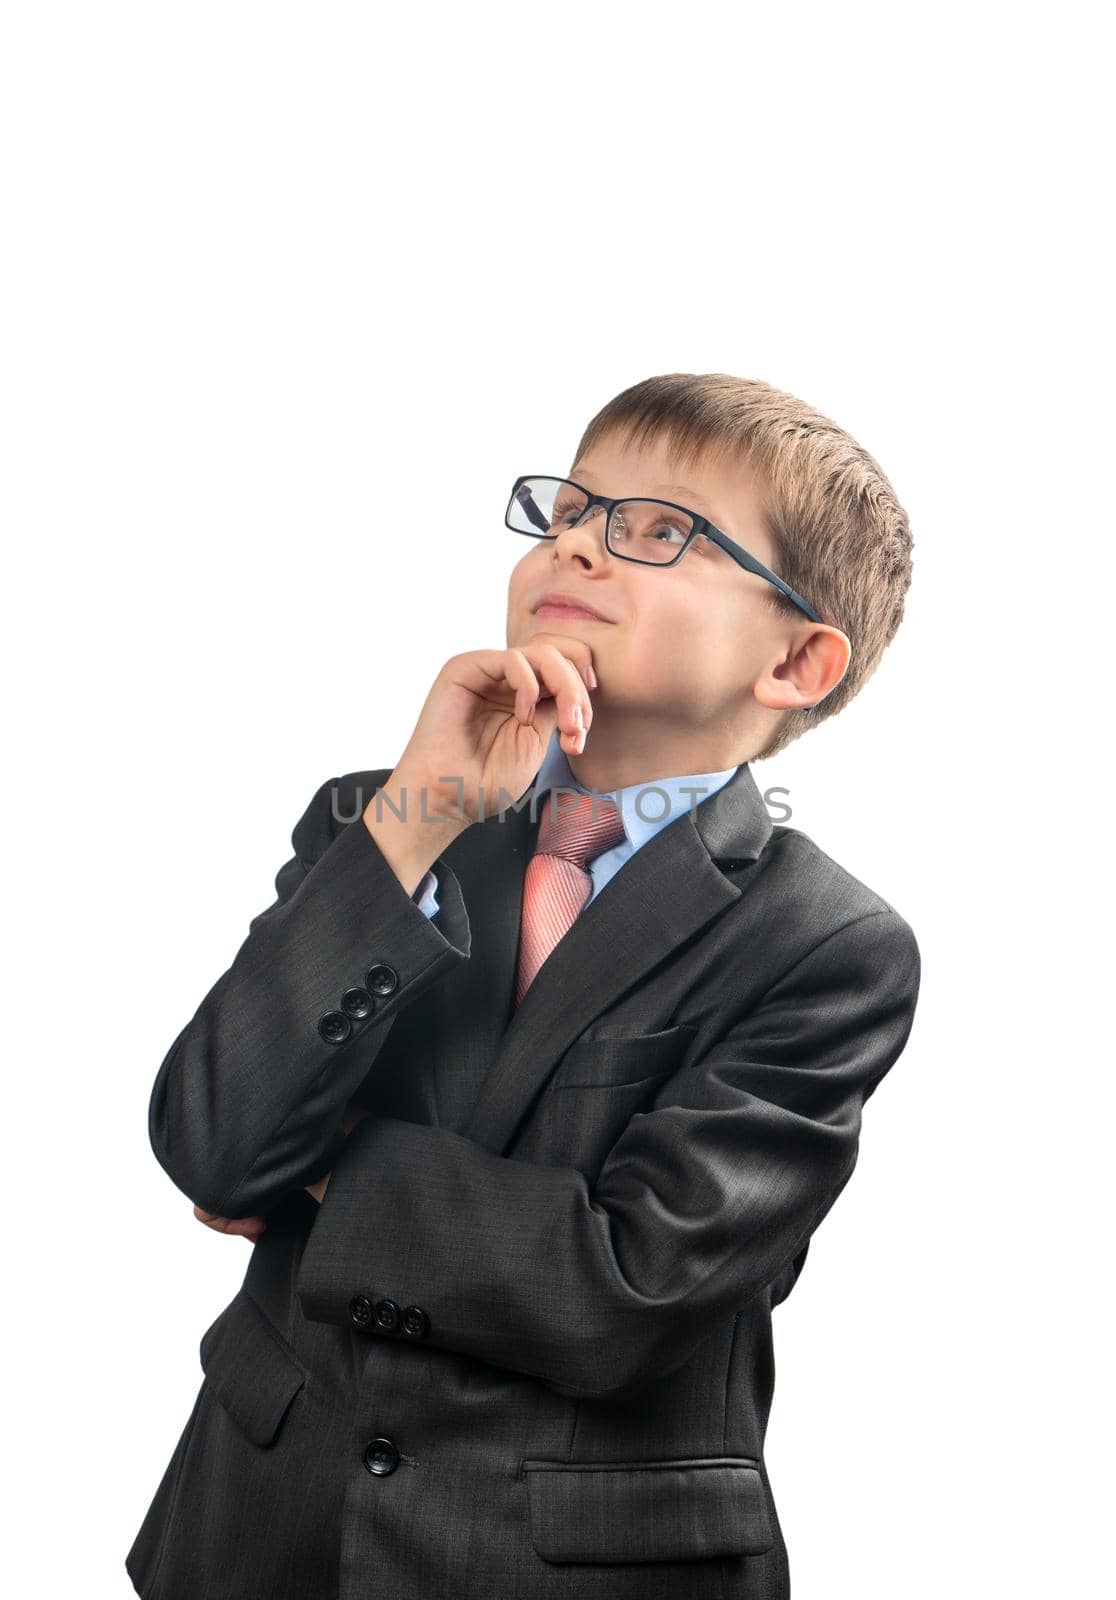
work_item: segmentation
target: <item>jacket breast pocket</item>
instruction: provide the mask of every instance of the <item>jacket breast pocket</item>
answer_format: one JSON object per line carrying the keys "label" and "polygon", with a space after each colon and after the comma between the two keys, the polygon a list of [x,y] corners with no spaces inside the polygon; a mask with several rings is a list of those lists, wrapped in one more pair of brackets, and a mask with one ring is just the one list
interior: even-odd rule
{"label": "jacket breast pocket", "polygon": [[243,1287],[201,1338],[200,1359],[206,1381],[223,1407],[247,1438],[263,1449],[274,1445],[282,1423],[297,1393],[306,1381],[306,1371],[276,1327]]}
{"label": "jacket breast pocket", "polygon": [[530,1538],[537,1554],[550,1563],[629,1563],[643,1561],[691,1560],[765,1553],[774,1541],[767,1495],[755,1458],[722,1457],[640,1462],[590,1463],[525,1460],[522,1464],[527,1481]]}
{"label": "jacket breast pocket", "polygon": [[698,1029],[693,1024],[679,1024],[652,1034],[578,1040],[565,1052],[517,1142],[516,1153],[521,1159],[576,1168],[592,1183],[596,1181],[603,1162],[634,1116],[649,1110],[661,1085],[681,1067],[686,1051]]}
{"label": "jacket breast pocket", "polygon": [[681,1023],[653,1033],[577,1040],[566,1052],[550,1081],[552,1093],[574,1088],[621,1087],[665,1076],[676,1070],[697,1031],[696,1025]]}

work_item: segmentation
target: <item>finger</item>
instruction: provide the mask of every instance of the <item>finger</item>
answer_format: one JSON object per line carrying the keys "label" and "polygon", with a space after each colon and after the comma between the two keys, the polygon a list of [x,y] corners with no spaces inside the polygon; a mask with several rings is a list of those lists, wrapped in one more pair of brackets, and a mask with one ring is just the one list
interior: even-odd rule
{"label": "finger", "polygon": [[592,703],[581,671],[555,641],[535,637],[524,648],[548,692],[554,696],[558,713],[558,723],[567,753],[580,753],[593,718]]}
{"label": "finger", "polygon": [[[592,708],[580,669],[570,662],[566,651],[583,653],[583,642],[562,635],[548,635],[523,647],[510,647],[503,651],[472,651],[450,659],[446,668],[455,682],[484,698],[501,698],[501,691],[512,694],[515,716],[521,724],[534,726],[539,700],[554,699],[556,723],[561,719],[561,730],[568,753],[576,753],[584,746],[583,734],[592,719]],[[537,671],[542,646],[549,644],[550,683],[540,678]],[[580,724],[573,706],[580,700]]]}
{"label": "finger", "polygon": [[552,693],[556,710],[556,720],[563,749],[569,754],[581,754],[592,717],[592,710],[582,678],[568,658],[554,647],[548,647],[545,643],[540,646],[539,665],[545,692]]}
{"label": "finger", "polygon": [[509,690],[513,694],[515,715],[520,723],[529,726],[539,692],[539,683],[531,666],[520,650],[475,650],[451,659],[447,666],[452,669],[454,680],[478,695],[488,698],[499,695],[501,690]]}
{"label": "finger", "polygon": [[532,635],[532,642],[537,639],[553,644],[564,655],[573,662],[589,690],[597,687],[596,675],[593,667],[592,648],[588,642],[574,635],[540,629]]}
{"label": "finger", "polygon": [[517,719],[524,725],[530,725],[533,721],[535,708],[540,694],[539,680],[530,662],[522,649],[511,647],[504,652],[505,660],[504,670],[509,684],[515,691],[515,707]]}
{"label": "finger", "polygon": [[266,1222],[263,1217],[231,1218],[208,1213],[195,1204],[193,1213],[197,1219],[216,1231],[231,1235],[243,1235],[255,1238],[266,1229]]}
{"label": "finger", "polygon": [[553,634],[546,629],[540,629],[536,634],[532,634],[523,649],[529,651],[535,642],[553,646],[565,661],[569,661],[585,687],[585,693],[596,688],[596,673],[593,669],[593,646],[575,634]]}
{"label": "finger", "polygon": [[532,655],[533,646],[544,652],[542,659],[552,663],[562,676],[562,682],[580,703],[587,716],[592,710],[589,679],[592,675],[592,666],[586,642],[560,634],[549,634],[544,632],[533,636],[523,648],[531,659],[537,663],[538,658]]}

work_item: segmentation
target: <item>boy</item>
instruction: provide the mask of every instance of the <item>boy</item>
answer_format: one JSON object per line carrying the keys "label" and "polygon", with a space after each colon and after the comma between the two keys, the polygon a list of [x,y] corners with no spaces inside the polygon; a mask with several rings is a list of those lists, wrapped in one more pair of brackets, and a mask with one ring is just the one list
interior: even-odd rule
{"label": "boy", "polygon": [[146,1600],[353,1600],[374,1590],[400,1597],[787,1597],[789,1564],[762,1452],[774,1381],[770,1312],[793,1288],[813,1232],[853,1172],[863,1104],[904,1049],[920,984],[918,946],[904,918],[794,828],[772,825],[749,767],[849,703],[898,629],[911,570],[908,520],[877,464],[831,421],[771,386],[723,375],[672,374],[635,385],[606,406],[584,433],[567,477],[517,479],[505,525],[531,539],[509,581],[506,649],[465,651],[441,668],[398,765],[323,783],[293,832],[294,852],[234,961],[169,1050],[149,1107],[153,1150],[204,1222],[255,1240],[245,1284],[200,1341],[205,1381],[126,1563]]}

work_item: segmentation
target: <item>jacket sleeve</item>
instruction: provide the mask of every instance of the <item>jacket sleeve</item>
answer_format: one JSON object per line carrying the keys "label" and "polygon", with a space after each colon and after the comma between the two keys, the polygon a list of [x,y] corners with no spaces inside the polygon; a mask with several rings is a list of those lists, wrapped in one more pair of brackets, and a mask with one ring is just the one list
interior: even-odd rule
{"label": "jacket sleeve", "polygon": [[149,1101],[148,1134],[156,1157],[178,1188],[205,1210],[233,1218],[265,1213],[283,1198],[330,1171],[344,1145],[343,1110],[381,1049],[399,1012],[470,955],[470,930],[458,880],[442,856],[438,858],[441,905],[436,924],[404,889],[359,815],[339,825],[335,817],[336,778],[320,786],[292,833],[293,856],[276,873],[276,901],[253,919],[237,955],[178,1035],[158,1070]]}
{"label": "jacket sleeve", "polygon": [[[824,938],[768,991],[761,1003],[697,1061],[672,1076],[648,1111],[633,1116],[591,1186],[579,1170],[498,1157],[450,1130],[372,1115],[357,1125],[332,1172],[300,1262],[295,1288],[307,1317],[366,1326],[349,1307],[353,1296],[382,1297],[426,1312],[426,1342],[540,1379],[565,1396],[594,1397],[617,1393],[681,1366],[710,1331],[789,1267],[843,1188],[855,1165],[863,1104],[901,1053],[912,1025],[920,977],[919,950],[908,924],[890,908],[851,921]],[[382,1333],[372,1321],[369,1337],[400,1337],[390,1323]]]}

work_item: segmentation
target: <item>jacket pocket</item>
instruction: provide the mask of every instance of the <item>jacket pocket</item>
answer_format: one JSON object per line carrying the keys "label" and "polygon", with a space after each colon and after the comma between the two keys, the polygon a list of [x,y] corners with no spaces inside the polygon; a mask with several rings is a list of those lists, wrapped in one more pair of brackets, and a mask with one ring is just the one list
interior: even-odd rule
{"label": "jacket pocket", "polygon": [[566,1052],[551,1079],[550,1090],[623,1085],[665,1076],[679,1066],[686,1049],[698,1031],[695,1024],[682,1023],[654,1033],[611,1038],[578,1039]]}
{"label": "jacket pocket", "polygon": [[530,1537],[536,1553],[546,1561],[610,1563],[726,1557],[762,1553],[773,1547],[774,1540],[765,1487],[755,1458],[705,1457],[647,1462],[589,1463],[525,1460],[521,1463],[527,1480]]}
{"label": "jacket pocket", "polygon": [[283,1336],[243,1287],[201,1338],[200,1357],[206,1381],[228,1414],[249,1439],[265,1449],[273,1444],[289,1407],[306,1380],[306,1371]]}

